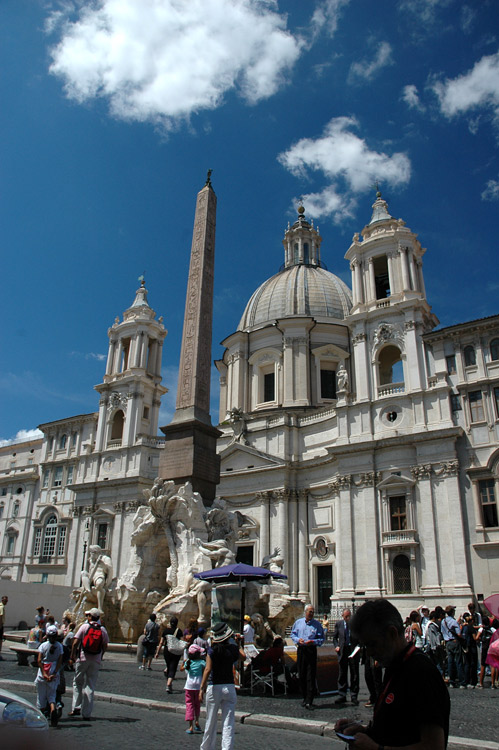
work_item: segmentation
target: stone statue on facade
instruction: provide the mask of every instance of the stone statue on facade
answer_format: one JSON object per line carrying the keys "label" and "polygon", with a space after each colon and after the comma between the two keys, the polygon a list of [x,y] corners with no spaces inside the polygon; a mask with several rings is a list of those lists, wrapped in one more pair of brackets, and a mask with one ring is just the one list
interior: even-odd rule
{"label": "stone statue on facade", "polygon": [[225,539],[221,539],[210,542],[203,542],[199,539],[195,539],[195,543],[202,554],[209,558],[212,562],[214,567],[221,567],[235,563],[235,552],[230,548],[229,544]]}
{"label": "stone statue on facade", "polygon": [[336,375],[337,387],[338,392],[343,392],[347,393],[349,389],[348,373],[343,363],[341,363]]}
{"label": "stone statue on facade", "polygon": [[88,607],[91,603],[104,613],[104,599],[107,591],[110,587],[113,577],[113,567],[111,558],[103,553],[103,551],[99,545],[91,545],[89,548],[89,554],[86,567],[81,573],[81,584],[80,588],[76,590],[76,602],[73,610],[76,615],[84,603]]}
{"label": "stone statue on facade", "polygon": [[229,422],[233,431],[233,436],[231,443],[239,442],[244,445],[249,445],[248,441],[246,438],[246,421],[242,409],[235,407],[228,412]]}
{"label": "stone statue on facade", "polygon": [[284,558],[279,547],[275,547],[273,553],[264,557],[261,564],[261,567],[266,568],[272,572],[278,573],[282,573],[284,564]]}

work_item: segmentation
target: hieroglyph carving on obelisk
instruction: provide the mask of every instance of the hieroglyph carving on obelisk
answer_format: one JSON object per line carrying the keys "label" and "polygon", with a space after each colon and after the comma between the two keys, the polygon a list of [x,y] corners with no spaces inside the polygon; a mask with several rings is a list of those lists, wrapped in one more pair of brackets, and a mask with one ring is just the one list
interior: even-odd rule
{"label": "hieroglyph carving on obelisk", "polygon": [[211,343],[212,335],[212,311],[214,276],[214,261],[217,200],[208,175],[207,183],[198,194],[197,198],[185,312],[176,407],[173,423],[194,418],[211,425],[209,413],[210,409]]}

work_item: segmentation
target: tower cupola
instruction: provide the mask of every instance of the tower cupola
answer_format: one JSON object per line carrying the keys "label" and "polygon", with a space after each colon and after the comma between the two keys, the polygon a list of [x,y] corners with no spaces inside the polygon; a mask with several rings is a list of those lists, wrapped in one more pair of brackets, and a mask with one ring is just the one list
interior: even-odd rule
{"label": "tower cupola", "polygon": [[320,247],[322,239],[319,234],[318,228],[314,228],[313,221],[310,224],[305,218],[305,209],[301,204],[298,208],[298,217],[292,226],[288,225],[284,238],[283,243],[285,250],[285,268],[296,265],[301,265],[320,266]]}

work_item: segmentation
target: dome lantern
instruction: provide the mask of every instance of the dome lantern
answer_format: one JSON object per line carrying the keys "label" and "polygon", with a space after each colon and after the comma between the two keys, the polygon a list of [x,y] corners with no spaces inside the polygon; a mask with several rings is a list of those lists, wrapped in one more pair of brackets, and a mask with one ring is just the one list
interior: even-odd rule
{"label": "dome lantern", "polygon": [[309,223],[305,217],[305,209],[301,203],[298,209],[298,217],[292,226],[288,226],[284,236],[283,244],[285,249],[285,268],[298,265],[303,265],[320,266],[320,247],[322,239],[319,234],[318,230],[313,227],[313,223]]}

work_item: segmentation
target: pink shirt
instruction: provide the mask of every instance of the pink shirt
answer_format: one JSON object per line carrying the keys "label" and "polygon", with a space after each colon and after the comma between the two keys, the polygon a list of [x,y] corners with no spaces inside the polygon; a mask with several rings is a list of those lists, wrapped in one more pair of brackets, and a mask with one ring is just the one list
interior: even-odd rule
{"label": "pink shirt", "polygon": [[[100,664],[103,656],[102,651],[98,654],[92,654],[86,653],[81,647],[78,659],[80,661],[91,661]],[[90,623],[84,623],[77,632],[74,639],[77,640],[81,643],[84,635],[90,627]],[[101,625],[103,647],[108,645],[109,641],[109,637],[105,628]]]}

